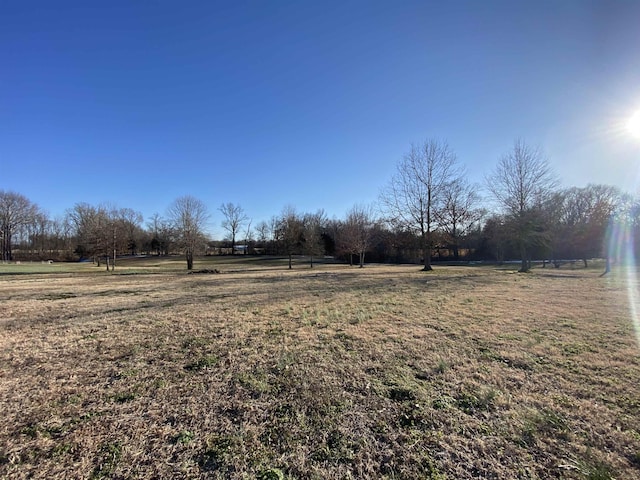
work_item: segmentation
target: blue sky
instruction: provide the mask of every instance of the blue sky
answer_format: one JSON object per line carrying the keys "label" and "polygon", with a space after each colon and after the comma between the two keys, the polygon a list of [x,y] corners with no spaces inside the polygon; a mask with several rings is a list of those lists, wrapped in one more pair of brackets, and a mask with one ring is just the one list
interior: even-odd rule
{"label": "blue sky", "polygon": [[480,182],[518,137],[542,148],[565,186],[608,183],[633,192],[637,191],[640,144],[622,126],[640,104],[640,1],[471,1],[467,2],[283,1],[196,2],[154,1],[67,2],[3,1],[0,19],[0,189],[20,192],[55,216],[79,202],[107,202],[141,211],[146,219],[155,212],[163,214],[172,200],[187,193],[203,200],[212,211],[211,233],[221,232],[219,207],[222,202],[239,203],[256,223],[293,204],[300,212],[321,209],[340,218],[353,204],[374,202],[409,146],[430,137],[446,140],[466,167],[470,180]]}

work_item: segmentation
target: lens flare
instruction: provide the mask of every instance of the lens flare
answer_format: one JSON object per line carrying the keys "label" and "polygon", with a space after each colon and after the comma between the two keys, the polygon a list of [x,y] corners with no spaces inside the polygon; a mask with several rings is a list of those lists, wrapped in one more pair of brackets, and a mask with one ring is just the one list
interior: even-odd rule
{"label": "lens flare", "polygon": [[640,346],[640,321],[639,317],[640,309],[640,296],[638,292],[638,280],[636,272],[636,265],[634,249],[634,242],[633,231],[628,222],[617,220],[610,223],[607,232],[607,262],[615,260],[624,270],[629,305],[629,309],[638,345]]}
{"label": "lens flare", "polygon": [[635,136],[636,138],[640,138],[640,109],[631,116],[627,123],[627,129],[631,135]]}

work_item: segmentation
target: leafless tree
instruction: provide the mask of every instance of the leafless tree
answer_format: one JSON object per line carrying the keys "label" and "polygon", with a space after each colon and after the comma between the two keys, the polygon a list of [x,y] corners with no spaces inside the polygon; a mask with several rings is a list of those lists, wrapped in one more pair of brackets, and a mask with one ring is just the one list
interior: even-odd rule
{"label": "leafless tree", "polygon": [[284,253],[288,256],[288,268],[292,270],[292,258],[293,254],[300,251],[302,247],[304,236],[304,225],[303,220],[292,206],[286,206],[280,216],[277,220],[275,233],[274,237]]}
{"label": "leafless tree", "polygon": [[224,229],[228,231],[231,238],[231,246],[232,254],[235,254],[236,235],[240,232],[242,227],[249,219],[245,214],[243,208],[239,205],[235,205],[232,203],[227,203],[220,206],[219,210],[223,215],[224,218],[221,224]]}
{"label": "leafless tree", "polygon": [[116,211],[115,219],[121,232],[122,240],[123,240],[121,250],[127,249],[131,255],[135,255],[139,247],[142,230],[141,226],[143,221],[143,217],[141,213],[129,208],[121,208]]}
{"label": "leafless tree", "polygon": [[109,239],[105,240],[104,236],[105,234],[107,219],[105,208],[102,205],[97,207],[84,202],[75,204],[72,208],[67,211],[67,220],[72,227],[76,241],[76,247],[75,251],[81,258],[85,256],[91,258],[100,267],[102,258],[109,256]]}
{"label": "leafless tree", "polygon": [[252,222],[250,219],[247,224],[246,228],[244,232],[244,242],[245,246],[244,253],[246,255],[250,253],[250,247],[253,243],[254,239],[253,237]]}
{"label": "leafless tree", "polygon": [[257,238],[258,242],[263,244],[267,242],[271,237],[271,228],[267,222],[263,220],[258,223],[256,227]]}
{"label": "leafless tree", "polygon": [[427,140],[421,145],[413,145],[410,150],[397,165],[397,170],[390,183],[381,195],[381,201],[389,216],[390,223],[397,228],[406,229],[418,234],[420,238],[424,262],[424,271],[432,270],[431,257],[434,241],[433,234],[437,224],[437,212],[443,202],[446,189],[459,175],[455,156],[446,142],[435,140]]}
{"label": "leafless tree", "polygon": [[454,252],[454,257],[457,261],[459,257],[460,240],[474,228],[486,213],[481,206],[481,197],[478,193],[478,186],[469,184],[463,177],[459,177],[450,183],[443,191],[441,208],[437,209],[435,215],[438,221],[438,225]]}
{"label": "leafless tree", "polygon": [[370,245],[375,224],[375,217],[373,208],[371,206],[355,205],[348,211],[340,232],[339,241],[341,250],[348,252],[350,256],[354,254],[358,256],[360,269],[364,266],[365,255]]}
{"label": "leafless tree", "polygon": [[326,221],[326,213],[322,209],[314,213],[308,213],[303,216],[304,242],[304,248],[306,253],[310,258],[310,268],[313,268],[314,256],[322,255],[324,253],[324,249],[322,235],[322,230]]}
{"label": "leafless tree", "polygon": [[501,158],[492,173],[485,178],[487,187],[506,215],[513,227],[513,239],[517,244],[521,258],[521,272],[527,272],[530,267],[530,261],[528,257],[529,248],[544,240],[541,230],[543,226],[539,220],[544,217],[540,214],[543,204],[556,187],[557,181],[548,163],[541,150],[527,145],[524,141],[519,139],[514,144],[513,149]]}
{"label": "leafless tree", "polygon": [[152,250],[155,250],[157,255],[168,255],[172,243],[176,237],[174,228],[170,221],[163,218],[157,213],[154,213],[147,224],[147,229],[151,235],[150,246]]}
{"label": "leafless tree", "polygon": [[195,253],[205,241],[204,234],[204,229],[209,216],[206,206],[202,201],[191,196],[184,196],[176,199],[169,207],[167,211],[167,216],[170,220],[174,228],[177,235],[177,240],[185,255],[188,270],[193,270],[193,258]]}
{"label": "leafless tree", "polygon": [[38,212],[38,207],[24,196],[15,192],[0,190],[0,242],[1,258],[4,262],[12,260],[12,245],[13,237],[22,229],[32,222],[33,222]]}
{"label": "leafless tree", "polygon": [[592,184],[581,188],[576,187],[566,190],[563,197],[564,201],[561,222],[564,242],[569,244],[570,249],[577,257],[582,259],[585,267],[589,264],[587,257],[597,256],[603,253],[606,231],[611,219],[619,208],[623,198],[622,192],[613,186]]}

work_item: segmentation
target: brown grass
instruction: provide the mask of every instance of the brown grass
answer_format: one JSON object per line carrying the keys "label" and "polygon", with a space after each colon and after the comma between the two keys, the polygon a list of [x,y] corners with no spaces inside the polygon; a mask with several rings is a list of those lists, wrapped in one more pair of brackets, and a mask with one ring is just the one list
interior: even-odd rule
{"label": "brown grass", "polygon": [[254,267],[223,269],[222,275],[187,275],[183,273],[120,275],[96,273],[0,275],[0,478],[390,478],[529,478],[640,478],[640,352],[629,313],[626,276],[617,274],[601,279],[595,270],[536,270],[531,275],[487,268],[440,268],[428,275],[413,267],[370,267],[363,269],[333,266],[287,270]]}

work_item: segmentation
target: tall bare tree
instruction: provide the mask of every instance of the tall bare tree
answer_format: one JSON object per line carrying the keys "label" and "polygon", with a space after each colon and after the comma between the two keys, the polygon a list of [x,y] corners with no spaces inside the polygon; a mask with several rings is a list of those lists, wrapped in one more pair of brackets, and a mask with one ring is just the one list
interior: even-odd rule
{"label": "tall bare tree", "polygon": [[240,205],[235,205],[232,203],[227,203],[220,206],[219,210],[223,215],[224,218],[221,224],[223,228],[229,232],[231,239],[232,254],[235,254],[236,235],[240,232],[242,227],[249,219]]}
{"label": "tall bare tree", "polygon": [[142,228],[143,217],[141,213],[129,208],[121,208],[116,211],[115,219],[121,232],[122,242],[124,248],[119,248],[122,250],[127,249],[132,256],[136,254],[141,242]]}
{"label": "tall bare tree", "polygon": [[314,213],[308,213],[303,216],[304,242],[304,248],[306,253],[310,258],[310,268],[313,268],[314,256],[321,255],[324,253],[324,248],[322,236],[324,224],[326,223],[326,216],[324,210],[321,209]]}
{"label": "tall bare tree", "polygon": [[406,229],[418,234],[420,238],[424,264],[424,271],[432,271],[431,258],[434,241],[433,233],[437,225],[437,211],[442,206],[446,189],[459,175],[455,155],[446,142],[430,139],[419,145],[412,145],[410,150],[397,165],[397,170],[390,183],[381,195],[381,200],[388,213],[390,222],[397,228]]}
{"label": "tall bare tree", "polygon": [[195,253],[198,249],[205,241],[204,229],[209,216],[206,206],[203,202],[198,199],[191,196],[183,196],[176,199],[169,207],[167,211],[167,215],[174,227],[177,235],[177,240],[185,255],[188,270],[193,270],[193,258]]}
{"label": "tall bare tree", "polygon": [[38,207],[29,200],[23,195],[9,191],[0,190],[0,246],[1,260],[6,261],[12,260],[12,247],[13,237],[22,229],[33,222],[38,212]]}
{"label": "tall bare tree", "polygon": [[557,186],[557,180],[541,150],[536,147],[529,146],[523,140],[517,139],[514,144],[513,149],[502,157],[491,174],[485,178],[487,187],[506,215],[512,227],[512,235],[520,253],[521,261],[520,272],[526,272],[530,269],[529,249],[546,241],[543,226],[541,220],[545,217],[540,213],[545,202]]}
{"label": "tall bare tree", "polygon": [[150,234],[151,238],[149,244],[150,248],[156,251],[157,256],[164,255],[168,255],[172,242],[176,237],[174,228],[170,221],[162,218],[158,213],[154,213],[147,223],[147,230]]}
{"label": "tall bare tree", "polygon": [[350,256],[354,254],[358,256],[360,269],[364,266],[365,255],[370,246],[375,224],[375,215],[371,206],[355,205],[348,211],[344,222],[340,231],[339,242],[341,250],[348,252]]}
{"label": "tall bare tree", "polygon": [[304,223],[301,217],[292,206],[286,206],[283,210],[280,216],[276,221],[274,238],[281,248],[284,253],[288,256],[288,268],[292,270],[292,257],[294,253],[301,251],[304,238]]}
{"label": "tall bare tree", "polygon": [[478,186],[469,184],[462,176],[452,182],[444,189],[443,194],[441,208],[437,209],[436,214],[438,225],[449,245],[453,248],[455,261],[459,259],[459,252],[461,239],[471,231],[478,223],[486,213],[481,206],[482,199],[478,193]]}

